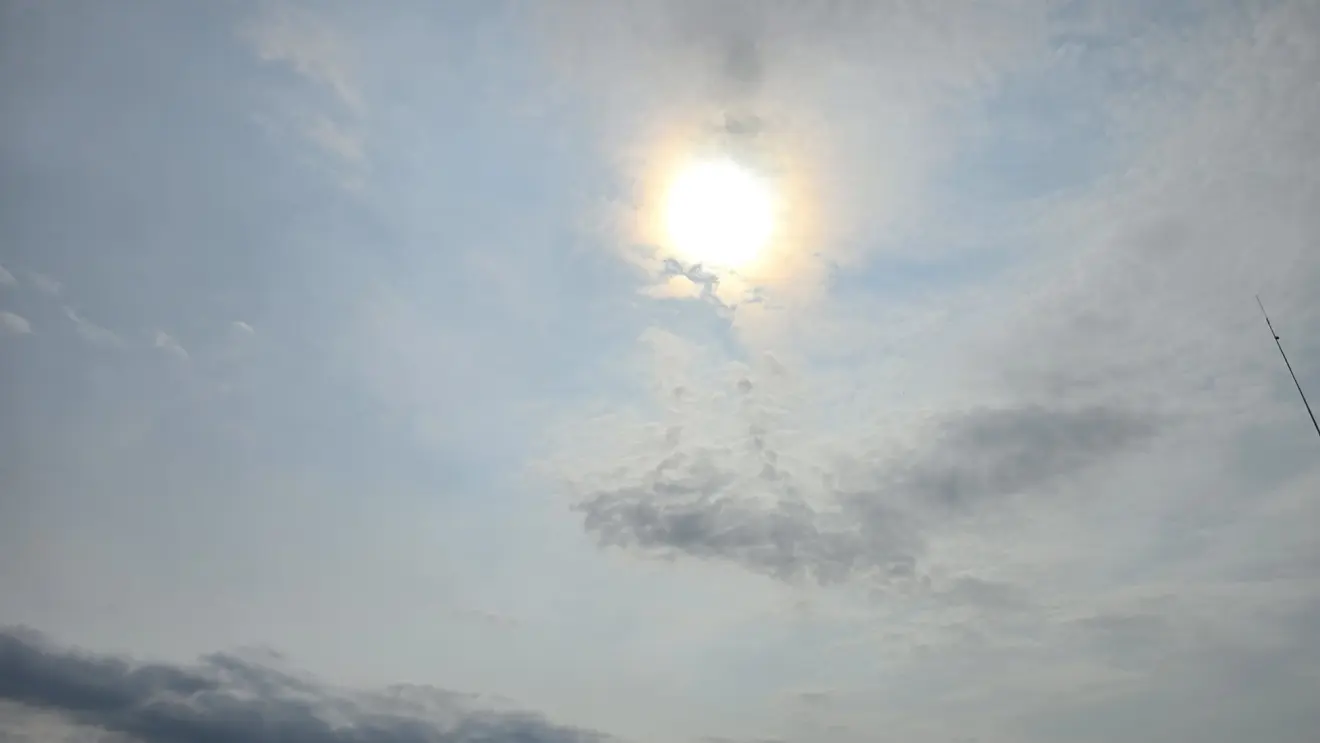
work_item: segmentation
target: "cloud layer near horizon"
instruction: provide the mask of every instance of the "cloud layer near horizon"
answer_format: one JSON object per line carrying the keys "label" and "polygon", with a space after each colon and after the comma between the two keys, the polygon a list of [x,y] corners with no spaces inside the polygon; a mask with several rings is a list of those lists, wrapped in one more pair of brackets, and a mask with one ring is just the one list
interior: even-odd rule
{"label": "cloud layer near horizon", "polygon": [[599,743],[607,739],[595,733],[555,726],[532,714],[481,708],[464,695],[422,687],[399,687],[375,696],[338,694],[314,683],[241,656],[213,653],[192,667],[135,663],[108,656],[80,653],[56,647],[30,631],[0,631],[0,701],[22,705],[7,708],[4,732],[22,731],[25,716],[36,718],[35,710],[52,711],[85,728],[100,729],[146,743],[189,743],[200,740],[258,743],[293,740],[324,743],[369,740],[374,741],[468,743],[515,740],[531,743]]}

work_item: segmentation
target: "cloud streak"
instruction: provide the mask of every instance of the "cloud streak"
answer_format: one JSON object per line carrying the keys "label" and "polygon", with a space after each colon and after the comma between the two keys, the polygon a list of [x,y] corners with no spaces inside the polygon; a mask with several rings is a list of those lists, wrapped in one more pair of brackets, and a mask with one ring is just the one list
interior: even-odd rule
{"label": "cloud streak", "polygon": [[121,349],[127,345],[117,333],[92,322],[73,309],[66,306],[63,313],[73,324],[78,335],[86,342],[92,345],[112,349]]}
{"label": "cloud streak", "polygon": [[187,361],[190,357],[187,351],[183,347],[174,337],[163,331],[158,331],[154,334],[153,345],[155,348],[180,361]]}
{"label": "cloud streak", "polygon": [[58,298],[63,293],[64,287],[61,282],[51,277],[41,273],[33,272],[28,272],[29,279],[34,287],[40,292],[51,298]]}
{"label": "cloud streak", "polygon": [[8,334],[17,335],[26,335],[32,332],[31,326],[28,320],[21,316],[11,312],[5,311],[0,312],[0,329]]}

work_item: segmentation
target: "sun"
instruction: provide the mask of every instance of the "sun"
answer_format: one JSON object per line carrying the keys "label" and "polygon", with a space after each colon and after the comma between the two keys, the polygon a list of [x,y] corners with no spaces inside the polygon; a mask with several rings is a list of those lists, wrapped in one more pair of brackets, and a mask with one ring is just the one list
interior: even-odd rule
{"label": "sun", "polygon": [[708,267],[737,270],[753,263],[770,241],[774,230],[774,203],[769,186],[754,173],[725,158],[692,163],[678,173],[669,185],[665,202],[664,224],[671,247],[682,259]]}

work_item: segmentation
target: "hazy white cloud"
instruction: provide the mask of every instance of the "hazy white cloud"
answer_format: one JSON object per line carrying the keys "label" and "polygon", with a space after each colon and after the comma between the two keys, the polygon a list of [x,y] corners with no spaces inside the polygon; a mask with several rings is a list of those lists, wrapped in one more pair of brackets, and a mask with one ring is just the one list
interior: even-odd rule
{"label": "hazy white cloud", "polygon": [[299,74],[330,90],[343,105],[355,112],[363,107],[363,98],[356,78],[353,49],[342,30],[336,28],[311,9],[291,3],[267,3],[260,15],[245,26],[242,32],[263,60],[288,63]]}
{"label": "hazy white cloud", "polygon": [[31,326],[28,320],[16,314],[6,311],[0,312],[0,327],[6,334],[22,335],[32,333]]}
{"label": "hazy white cloud", "polygon": [[73,322],[77,333],[83,340],[90,344],[107,348],[121,348],[126,345],[122,338],[115,332],[100,326],[88,320],[71,308],[66,306],[64,312],[67,318]]}
{"label": "hazy white cloud", "polygon": [[328,152],[335,155],[350,163],[359,164],[365,159],[364,144],[360,135],[325,117],[319,117],[307,128],[307,135],[318,145]]}
{"label": "hazy white cloud", "polygon": [[0,266],[0,286],[17,286],[17,280],[12,273],[7,270],[2,266]]}
{"label": "hazy white cloud", "polygon": [[271,3],[243,28],[243,35],[262,60],[287,64],[304,80],[332,94],[334,105],[329,106],[288,103],[285,107],[291,128],[323,154],[331,156],[328,163],[322,163],[347,190],[358,191],[362,185],[361,169],[367,164],[367,148],[361,119],[365,112],[363,93],[357,78],[357,54],[350,36],[314,8],[291,3]]}
{"label": "hazy white cloud", "polygon": [[28,277],[34,287],[44,294],[55,299],[63,293],[63,284],[55,279],[44,274],[33,272],[29,272]]}
{"label": "hazy white cloud", "polygon": [[179,360],[185,361],[189,359],[189,354],[176,339],[167,333],[157,330],[154,336],[153,346],[158,349]]}
{"label": "hazy white cloud", "polygon": [[648,296],[663,299],[694,299],[701,296],[702,288],[685,275],[672,275],[662,283],[644,287],[642,291]]}

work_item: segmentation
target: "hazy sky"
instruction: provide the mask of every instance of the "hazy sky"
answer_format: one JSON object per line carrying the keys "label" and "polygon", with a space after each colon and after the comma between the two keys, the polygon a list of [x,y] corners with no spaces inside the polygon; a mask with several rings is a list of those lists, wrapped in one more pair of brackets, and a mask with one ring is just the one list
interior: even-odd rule
{"label": "hazy sky", "polygon": [[[751,741],[965,743],[1313,741],[1320,714],[1320,445],[1255,304],[1261,293],[1302,383],[1320,399],[1320,3],[1287,1],[612,2],[228,2],[8,0],[0,3],[0,672],[0,741],[527,743]],[[699,266],[649,230],[670,175],[713,153],[742,162],[776,198],[775,240],[752,268]]]}

